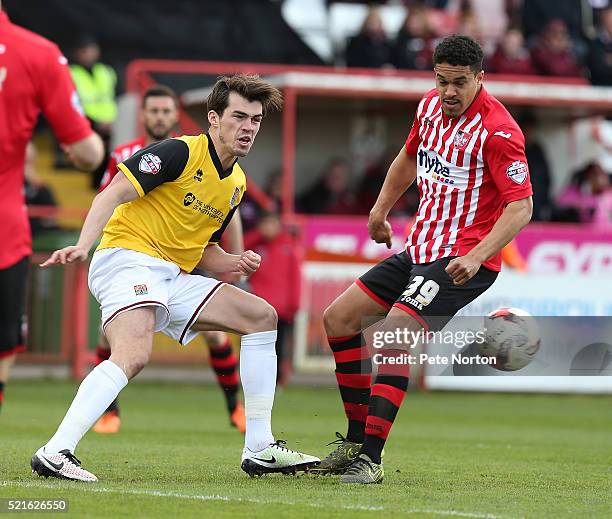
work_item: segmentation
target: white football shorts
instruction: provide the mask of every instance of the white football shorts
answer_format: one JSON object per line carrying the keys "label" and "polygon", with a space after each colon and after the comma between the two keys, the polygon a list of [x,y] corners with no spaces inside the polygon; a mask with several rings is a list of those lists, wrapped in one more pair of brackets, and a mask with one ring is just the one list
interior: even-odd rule
{"label": "white football shorts", "polygon": [[204,308],[223,284],[218,280],[198,275],[193,275],[182,272],[178,266],[170,262],[135,251],[121,248],[109,248],[95,252],[89,268],[88,283],[90,290],[101,306],[103,329],[120,313],[139,307],[156,306],[156,316],[155,331],[159,331],[185,345],[197,336],[198,332],[191,328]]}

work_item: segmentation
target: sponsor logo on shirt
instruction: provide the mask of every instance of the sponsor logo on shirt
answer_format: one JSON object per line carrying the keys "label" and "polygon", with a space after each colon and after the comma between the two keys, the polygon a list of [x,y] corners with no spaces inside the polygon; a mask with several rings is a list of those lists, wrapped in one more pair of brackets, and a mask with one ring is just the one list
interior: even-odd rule
{"label": "sponsor logo on shirt", "polygon": [[156,175],[161,169],[162,160],[156,155],[149,153],[145,153],[141,158],[139,164],[139,171],[146,174],[151,174]]}
{"label": "sponsor logo on shirt", "polygon": [[223,211],[217,209],[205,203],[201,200],[196,197],[193,193],[190,192],[185,195],[183,202],[184,206],[187,207],[191,206],[191,209],[206,215],[216,220],[221,224],[223,224],[224,218],[225,215]]}
{"label": "sponsor logo on shirt", "polygon": [[196,173],[193,178],[195,180],[199,182],[202,182],[203,175],[203,171],[200,169],[199,168],[196,172]]}
{"label": "sponsor logo on shirt", "polygon": [[419,167],[424,168],[427,174],[428,174],[438,181],[447,184],[455,184],[454,180],[450,178],[450,171],[448,167],[441,162],[436,154],[430,154],[426,151],[421,149],[418,153],[418,163]]}
{"label": "sponsor logo on shirt", "polygon": [[456,134],[454,138],[453,147],[456,149],[463,150],[468,144],[472,137],[470,133],[460,130]]}
{"label": "sponsor logo on shirt", "polygon": [[190,192],[185,195],[183,202],[186,207],[191,205],[196,199],[195,195],[192,193]]}
{"label": "sponsor logo on shirt", "polygon": [[507,176],[513,181],[518,184],[523,184],[528,176],[528,168],[527,164],[521,161],[514,161],[507,169]]}
{"label": "sponsor logo on shirt", "polygon": [[139,296],[140,295],[144,295],[148,294],[148,289],[146,284],[137,284],[139,285],[134,285],[134,287],[135,295]]}

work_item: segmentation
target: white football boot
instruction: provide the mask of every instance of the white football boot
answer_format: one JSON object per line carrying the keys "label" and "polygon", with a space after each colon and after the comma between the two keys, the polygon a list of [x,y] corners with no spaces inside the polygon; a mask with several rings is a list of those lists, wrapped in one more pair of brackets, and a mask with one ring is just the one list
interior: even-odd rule
{"label": "white football boot", "polygon": [[95,475],[82,468],[81,463],[74,454],[67,449],[54,453],[46,453],[43,445],[34,455],[31,460],[31,465],[32,471],[40,476],[89,482],[95,482],[99,480]]}
{"label": "white football boot", "polygon": [[291,450],[285,447],[286,442],[282,440],[278,440],[257,452],[253,452],[245,447],[243,451],[241,467],[248,475],[252,477],[261,475],[267,473],[275,473],[294,474],[299,471],[306,471],[320,463],[320,459],[316,457]]}

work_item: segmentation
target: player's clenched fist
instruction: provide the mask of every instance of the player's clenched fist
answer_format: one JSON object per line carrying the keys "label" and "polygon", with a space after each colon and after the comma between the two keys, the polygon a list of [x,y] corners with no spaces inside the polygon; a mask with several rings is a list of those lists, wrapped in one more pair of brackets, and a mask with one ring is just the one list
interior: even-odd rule
{"label": "player's clenched fist", "polygon": [[261,261],[261,256],[258,254],[250,250],[247,250],[241,254],[240,258],[238,261],[238,271],[242,274],[248,276],[252,274],[259,268]]}
{"label": "player's clenched fist", "polygon": [[481,263],[467,256],[453,258],[448,264],[445,270],[448,275],[452,278],[454,285],[463,285],[477,273],[481,265]]}
{"label": "player's clenched fist", "polygon": [[49,258],[44,262],[40,264],[40,267],[45,267],[57,264],[61,264],[72,263],[78,260],[83,261],[88,257],[88,251],[78,246],[68,246],[53,252]]}

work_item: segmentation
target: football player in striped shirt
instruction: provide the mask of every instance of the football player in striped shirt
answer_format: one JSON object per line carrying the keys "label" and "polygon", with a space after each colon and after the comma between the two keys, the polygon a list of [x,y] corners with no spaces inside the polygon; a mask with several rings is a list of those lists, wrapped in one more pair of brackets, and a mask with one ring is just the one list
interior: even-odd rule
{"label": "football player in striped shirt", "polygon": [[503,105],[487,92],[483,84],[483,52],[479,44],[469,37],[452,35],[441,41],[434,51],[435,88],[425,94],[420,102],[406,142],[390,167],[376,202],[370,212],[368,226],[373,241],[391,246],[391,228],[386,219],[390,209],[415,180],[420,194],[419,208],[404,251],[381,262],[357,280],[325,310],[324,323],[336,364],[336,375],[348,423],[346,437],[338,433],[337,448],[318,466],[321,472],[341,474],[342,483],[381,483],[384,475],[382,460],[383,448],[408,386],[409,366],[405,361],[411,345],[393,339],[377,350],[378,372],[372,384],[372,361],[362,333],[362,320],[375,316],[380,319],[377,330],[394,332],[399,329],[417,333],[421,330],[441,330],[454,314],[490,287],[496,279],[501,266],[500,252],[530,220],[532,211],[532,193],[522,131]]}

